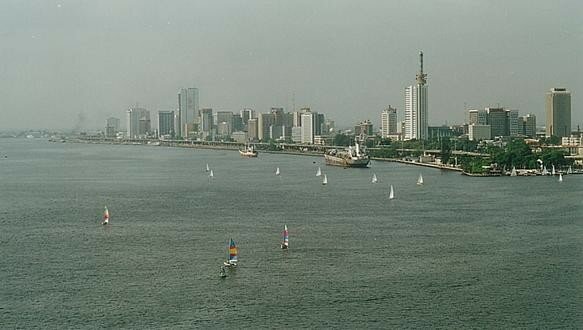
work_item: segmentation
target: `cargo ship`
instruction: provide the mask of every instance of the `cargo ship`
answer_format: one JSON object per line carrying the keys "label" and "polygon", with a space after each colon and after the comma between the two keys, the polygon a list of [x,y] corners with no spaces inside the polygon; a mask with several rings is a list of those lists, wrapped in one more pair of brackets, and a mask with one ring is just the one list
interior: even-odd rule
{"label": "cargo ship", "polygon": [[325,161],[327,165],[339,166],[346,167],[367,167],[370,161],[370,157],[360,145],[356,140],[355,146],[350,146],[343,150],[333,149],[326,151],[325,155]]}
{"label": "cargo ship", "polygon": [[241,156],[245,158],[252,158],[257,157],[258,153],[252,145],[246,145],[243,150],[239,150]]}

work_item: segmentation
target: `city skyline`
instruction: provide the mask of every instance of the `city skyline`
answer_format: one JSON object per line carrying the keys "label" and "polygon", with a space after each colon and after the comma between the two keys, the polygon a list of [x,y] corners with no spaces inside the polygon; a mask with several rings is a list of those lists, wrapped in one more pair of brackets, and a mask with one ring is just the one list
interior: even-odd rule
{"label": "city skyline", "polygon": [[255,1],[242,3],[182,2],[169,6],[160,3],[143,1],[84,3],[66,1],[39,3],[3,2],[0,6],[0,25],[5,51],[0,53],[3,77],[0,95],[0,129],[21,128],[102,128],[107,117],[122,117],[124,111],[136,104],[153,112],[178,109],[176,94],[181,88],[195,87],[200,90],[200,107],[237,112],[246,106],[259,113],[268,112],[271,107],[282,107],[289,111],[307,106],[336,120],[338,127],[348,127],[363,119],[371,119],[378,128],[378,114],[390,104],[397,109],[400,122],[404,117],[404,90],[417,68],[416,52],[424,50],[431,83],[429,125],[467,122],[467,110],[500,105],[545,118],[545,92],[554,87],[566,88],[572,92],[572,129],[583,122],[577,94],[583,87],[583,71],[580,58],[583,51],[582,28],[578,17],[583,5],[576,1],[553,3],[450,1],[426,4],[422,2],[402,3],[368,2],[366,6],[338,1],[332,9],[324,3],[292,2],[271,3]]}

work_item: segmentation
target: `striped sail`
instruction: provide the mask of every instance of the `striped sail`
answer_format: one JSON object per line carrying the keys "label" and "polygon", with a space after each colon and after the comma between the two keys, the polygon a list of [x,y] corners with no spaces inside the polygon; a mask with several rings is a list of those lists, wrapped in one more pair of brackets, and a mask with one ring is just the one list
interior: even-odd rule
{"label": "striped sail", "polygon": [[109,220],[109,212],[107,207],[105,207],[104,213],[103,215],[102,224],[107,224]]}
{"label": "striped sail", "polygon": [[289,247],[289,238],[287,226],[288,225],[284,225],[283,238],[283,245],[287,247]]}
{"label": "striped sail", "polygon": [[232,264],[236,263],[238,259],[238,252],[237,248],[233,239],[230,239],[229,249],[229,253],[228,262]]}

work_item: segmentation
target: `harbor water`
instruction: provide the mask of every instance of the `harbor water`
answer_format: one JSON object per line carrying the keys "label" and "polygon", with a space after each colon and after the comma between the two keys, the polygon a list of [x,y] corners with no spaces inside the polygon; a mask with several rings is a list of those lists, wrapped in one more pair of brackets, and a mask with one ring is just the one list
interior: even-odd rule
{"label": "harbor water", "polygon": [[[583,175],[566,175],[560,183],[556,177],[467,177],[456,173],[375,160],[366,170],[324,166],[323,157],[260,153],[258,158],[245,159],[231,151],[146,146],[54,143],[37,139],[1,139],[0,148],[0,198],[0,328],[378,328],[580,328],[583,324]],[[239,246],[239,265],[222,278],[218,275],[231,237]],[[284,224],[289,228],[289,250],[280,250]],[[99,225],[105,205],[110,211],[110,225]],[[322,186],[322,177],[315,177],[319,166],[329,182]],[[388,200],[389,186],[394,185],[395,200]],[[206,171],[207,162],[215,175],[211,179]],[[415,184],[421,172],[425,184]],[[380,182],[370,184],[374,172]]]}

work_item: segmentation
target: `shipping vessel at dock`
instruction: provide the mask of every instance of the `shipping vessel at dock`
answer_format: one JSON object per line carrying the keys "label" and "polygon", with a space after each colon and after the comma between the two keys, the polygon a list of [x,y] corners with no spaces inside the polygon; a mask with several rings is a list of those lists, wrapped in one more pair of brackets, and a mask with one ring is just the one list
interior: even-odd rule
{"label": "shipping vessel at dock", "polygon": [[325,155],[325,161],[327,165],[339,166],[346,167],[367,167],[370,161],[370,157],[369,156],[364,149],[364,148],[359,145],[358,141],[355,141],[355,145],[347,148],[343,150],[333,149],[326,151]]}

